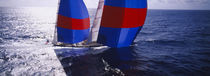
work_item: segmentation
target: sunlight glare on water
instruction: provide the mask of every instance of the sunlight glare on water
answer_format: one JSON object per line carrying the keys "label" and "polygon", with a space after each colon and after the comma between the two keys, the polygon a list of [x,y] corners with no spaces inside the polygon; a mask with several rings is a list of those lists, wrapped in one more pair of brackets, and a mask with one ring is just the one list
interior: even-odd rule
{"label": "sunlight glare on water", "polygon": [[0,11],[0,19],[1,19],[0,23],[2,28],[1,29],[1,39],[3,42],[0,47],[1,47],[0,51],[0,74],[1,76],[10,75],[60,75],[65,76],[65,74],[61,66],[59,61],[56,56],[53,49],[55,49],[49,45],[45,45],[46,40],[48,39],[52,39],[53,34],[56,20],[57,12],[57,8],[41,8],[35,7],[33,8],[29,7],[27,8],[0,8],[3,11]]}

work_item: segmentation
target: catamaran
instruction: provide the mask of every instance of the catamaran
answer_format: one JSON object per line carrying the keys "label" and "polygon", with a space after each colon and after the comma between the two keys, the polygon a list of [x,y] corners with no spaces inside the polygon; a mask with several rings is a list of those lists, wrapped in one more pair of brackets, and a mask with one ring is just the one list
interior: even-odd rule
{"label": "catamaran", "polygon": [[141,29],[144,24],[147,12],[147,0],[99,0],[99,4],[98,7],[92,27],[90,27],[90,20],[87,8],[83,0],[60,0],[60,4],[58,13],[57,24],[55,28],[55,32],[53,44],[56,45],[62,46],[79,47],[88,47],[103,46],[107,46],[113,48],[129,47],[134,41]]}

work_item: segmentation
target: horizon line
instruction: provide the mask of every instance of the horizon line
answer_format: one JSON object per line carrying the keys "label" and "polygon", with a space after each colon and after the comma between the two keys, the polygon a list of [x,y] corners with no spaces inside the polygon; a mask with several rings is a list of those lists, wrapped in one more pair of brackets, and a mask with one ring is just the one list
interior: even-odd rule
{"label": "horizon line", "polygon": [[[59,8],[55,6],[17,6],[19,7],[13,6],[0,6],[1,9],[1,7],[10,8],[41,8],[39,7],[48,8]],[[210,10],[210,9],[185,9],[181,8],[183,9],[179,9],[175,8],[177,9],[173,8],[166,8],[168,9],[160,8],[148,8],[148,10]],[[98,9],[96,8],[87,8],[90,9]]]}

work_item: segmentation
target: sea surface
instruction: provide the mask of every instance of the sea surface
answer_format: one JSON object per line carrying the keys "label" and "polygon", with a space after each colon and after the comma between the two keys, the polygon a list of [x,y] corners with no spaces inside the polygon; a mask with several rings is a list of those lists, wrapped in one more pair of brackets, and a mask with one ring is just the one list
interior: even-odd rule
{"label": "sea surface", "polygon": [[[50,43],[46,43],[47,40],[53,41],[54,30],[56,22],[57,12],[57,8],[47,7],[0,7],[0,76],[69,76],[210,76],[210,11],[204,10],[149,10],[147,16],[145,24],[141,31],[137,37],[133,46],[129,47],[121,48],[117,49],[111,48],[81,48],[59,47],[55,47]],[[90,18],[92,23],[96,9],[89,9]]]}

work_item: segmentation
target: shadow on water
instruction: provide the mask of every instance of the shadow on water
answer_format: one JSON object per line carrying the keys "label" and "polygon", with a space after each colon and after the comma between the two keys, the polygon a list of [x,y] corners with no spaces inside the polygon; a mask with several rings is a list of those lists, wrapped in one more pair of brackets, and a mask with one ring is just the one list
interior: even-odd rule
{"label": "shadow on water", "polygon": [[101,54],[102,60],[103,58],[105,62],[106,61],[110,68],[114,69],[118,69],[124,74],[122,75],[129,76],[137,76],[144,75],[144,72],[140,70],[138,70],[138,66],[141,66],[142,62],[141,64],[137,59],[138,59],[137,53],[135,52],[135,48],[133,47],[127,47],[123,48],[112,48],[107,50],[103,53]]}
{"label": "shadow on water", "polygon": [[84,48],[76,48],[78,49],[72,48],[66,48],[64,49],[55,49],[55,51],[65,71],[68,76],[99,76],[103,73],[103,69],[100,67],[105,67],[105,66],[100,58],[97,54],[95,56],[94,53],[92,53],[93,50],[92,49]]}
{"label": "shadow on water", "polygon": [[115,49],[117,48],[102,49],[99,51],[103,51],[99,53],[94,53],[92,52],[97,52],[100,50],[96,50],[84,48],[78,49],[69,48],[55,49],[55,51],[65,71],[68,76],[113,76],[111,75],[118,76],[123,76],[127,75],[132,76],[141,75],[144,73],[140,71],[135,70],[136,66],[141,65],[135,60],[136,58],[136,53],[132,50],[135,48],[131,47],[125,47],[127,48],[123,48]]}

